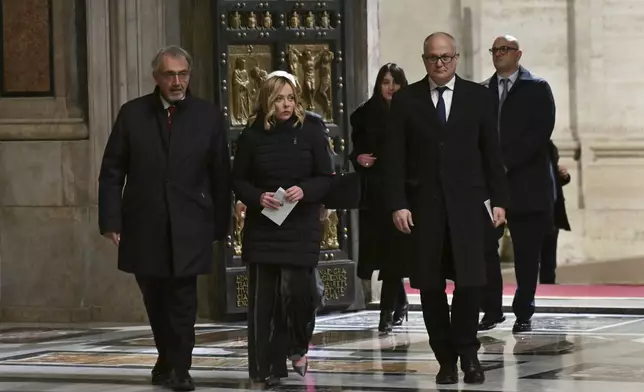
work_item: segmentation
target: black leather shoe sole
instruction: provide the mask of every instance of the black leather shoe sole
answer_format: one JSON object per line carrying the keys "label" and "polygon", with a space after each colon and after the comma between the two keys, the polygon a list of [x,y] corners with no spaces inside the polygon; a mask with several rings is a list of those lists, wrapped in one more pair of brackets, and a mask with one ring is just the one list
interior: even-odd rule
{"label": "black leather shoe sole", "polygon": [[180,379],[173,379],[170,384],[170,388],[174,391],[194,391],[195,389],[194,383],[192,379],[188,378],[184,378]]}
{"label": "black leather shoe sole", "polygon": [[478,331],[484,331],[491,330],[497,327],[498,324],[501,324],[506,321],[506,317],[502,316],[501,318],[494,320],[487,320],[483,319],[479,324],[478,327]]}
{"label": "black leather shoe sole", "polygon": [[153,372],[152,375],[151,384],[153,385],[160,386],[164,386],[169,384],[171,379],[171,374],[169,373]]}
{"label": "black leather shoe sole", "polygon": [[482,370],[478,371],[474,371],[465,373],[464,378],[464,383],[469,384],[483,384],[485,381],[485,376]]}
{"label": "black leather shoe sole", "polygon": [[453,369],[447,369],[441,368],[436,376],[435,383],[441,385],[454,384],[458,384],[458,371],[456,367],[451,368]]}
{"label": "black leather shoe sole", "polygon": [[512,332],[515,333],[524,333],[531,332],[532,328],[531,321],[526,321],[528,322],[517,322],[514,324]]}

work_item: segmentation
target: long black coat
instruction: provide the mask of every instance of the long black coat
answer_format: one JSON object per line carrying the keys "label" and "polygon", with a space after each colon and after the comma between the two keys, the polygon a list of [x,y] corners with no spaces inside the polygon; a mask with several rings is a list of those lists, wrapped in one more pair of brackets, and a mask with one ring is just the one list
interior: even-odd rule
{"label": "long black coat", "polygon": [[386,127],[389,109],[385,103],[380,97],[376,96],[359,106],[350,117],[353,149],[349,157],[361,179],[362,199],[359,214],[359,256],[357,274],[361,279],[370,279],[373,271],[379,270],[379,279],[399,278],[408,276],[408,261],[411,256],[409,251],[410,237],[398,231],[393,224],[390,211],[385,206],[384,188],[385,178],[383,166],[377,159],[372,166],[366,168],[357,163],[357,156],[364,153],[372,154],[377,158],[381,157],[386,141]]}
{"label": "long black coat", "polygon": [[571,229],[565,204],[565,199],[563,191],[563,186],[567,185],[571,180],[570,174],[562,178],[558,171],[559,154],[558,149],[554,143],[550,140],[549,145],[549,153],[550,153],[552,169],[555,174],[557,197],[554,206],[554,221],[556,229],[562,229],[568,231],[572,230]]}
{"label": "long black coat", "polygon": [[[233,184],[235,194],[247,207],[242,244],[242,260],[247,263],[262,263],[308,267],[314,267],[318,264],[322,234],[320,216],[323,198],[327,193],[331,185],[333,173],[333,164],[323,122],[319,117],[307,113],[303,124],[295,126],[294,118],[267,131],[263,127],[263,118],[245,129],[238,138],[233,167]],[[304,196],[294,208],[280,227],[261,213],[260,196],[265,192],[275,192],[280,186],[285,190],[296,185],[302,188]]]}
{"label": "long black coat", "polygon": [[[511,198],[510,213],[551,212],[553,208],[554,196],[553,173],[556,177],[557,172],[552,173],[549,145],[555,122],[555,104],[551,88],[546,81],[533,75],[526,69],[521,67],[516,81],[509,91],[500,113],[499,128],[503,160],[506,167]],[[493,113],[498,113],[499,98],[497,74],[495,74],[487,81],[494,104]]]}
{"label": "long black coat", "polygon": [[189,95],[175,106],[171,132],[168,128],[167,115],[156,89],[154,93],[132,100],[121,107],[106,146],[99,178],[99,225],[101,233],[117,232],[121,234],[118,262],[119,269],[139,275],[155,277],[183,277],[209,273],[212,265],[212,242],[226,238],[231,216],[230,158],[223,117],[215,106],[208,102]]}
{"label": "long black coat", "polygon": [[484,253],[486,233],[492,223],[483,203],[489,198],[494,206],[506,207],[508,203],[508,192],[489,91],[481,85],[457,77],[455,84],[450,114],[447,124],[442,125],[431,98],[428,77],[398,91],[392,99],[385,159],[387,201],[390,211],[410,209],[414,225],[411,233],[413,254],[410,278],[411,286],[420,289],[439,289],[444,286],[443,249],[447,225],[449,230],[455,277],[451,276],[461,288],[486,285]]}

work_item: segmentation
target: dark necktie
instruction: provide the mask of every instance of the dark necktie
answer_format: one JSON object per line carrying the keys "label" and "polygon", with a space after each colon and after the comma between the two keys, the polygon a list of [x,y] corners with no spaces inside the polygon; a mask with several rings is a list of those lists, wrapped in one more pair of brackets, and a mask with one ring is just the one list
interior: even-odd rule
{"label": "dark necktie", "polygon": [[499,100],[497,120],[497,129],[500,134],[500,126],[501,112],[503,104],[507,97],[508,93],[508,82],[509,82],[507,78],[500,78],[499,82],[502,88],[501,94]]}
{"label": "dark necktie", "polygon": [[437,90],[439,95],[438,97],[437,108],[438,114],[442,124],[445,124],[447,120],[446,110],[446,106],[443,98],[443,94],[447,89],[447,87],[442,86],[444,87],[437,87],[436,90]]}
{"label": "dark necktie", "polygon": [[168,128],[171,129],[172,123],[172,117],[175,111],[176,107],[173,105],[171,106],[169,106],[167,110],[168,112],[167,120],[168,122]]}

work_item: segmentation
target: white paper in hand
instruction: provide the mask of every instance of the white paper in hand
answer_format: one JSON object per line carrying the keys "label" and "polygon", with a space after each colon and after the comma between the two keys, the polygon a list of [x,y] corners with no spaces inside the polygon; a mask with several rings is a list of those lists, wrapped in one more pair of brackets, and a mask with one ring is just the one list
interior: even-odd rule
{"label": "white paper in hand", "polygon": [[282,203],[279,209],[272,209],[264,208],[261,213],[270,219],[279,226],[280,226],[291,212],[298,202],[290,202],[285,199],[285,195],[286,191],[281,187],[275,192],[274,198]]}
{"label": "white paper in hand", "polygon": [[494,218],[491,206],[491,202],[490,199],[489,199],[484,202],[484,204],[486,209],[491,219],[493,223],[494,222]]}

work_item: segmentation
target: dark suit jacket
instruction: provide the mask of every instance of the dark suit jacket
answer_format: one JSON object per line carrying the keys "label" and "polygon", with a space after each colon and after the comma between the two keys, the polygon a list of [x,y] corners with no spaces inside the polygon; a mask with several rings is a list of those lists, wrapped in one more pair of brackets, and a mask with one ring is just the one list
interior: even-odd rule
{"label": "dark suit jacket", "polygon": [[428,77],[398,91],[391,102],[391,109],[383,160],[386,186],[385,196],[390,211],[410,209],[414,223],[411,234],[413,254],[410,269],[410,280],[413,287],[422,289],[443,287],[445,276],[442,266],[443,245],[448,231],[452,249],[455,278],[460,286],[481,286],[486,284],[484,255],[486,234],[492,223],[483,202],[490,197],[493,206],[506,207],[508,203],[508,192],[489,91],[481,85],[457,77],[448,122],[442,125],[431,98]]}
{"label": "dark suit jacket", "polygon": [[223,117],[215,106],[208,102],[189,95],[183,101],[176,103],[171,132],[168,128],[167,112],[163,107],[158,91],[128,102],[121,107],[106,146],[99,178],[99,225],[101,233],[116,232],[122,234],[119,249],[119,270],[145,276],[168,277],[172,275],[182,277],[207,273],[212,269],[212,241],[224,239],[228,231],[231,214],[230,158]]}
{"label": "dark suit jacket", "polygon": [[[550,168],[550,158],[548,144],[552,134],[555,122],[555,104],[550,85],[544,80],[534,76],[522,66],[516,81],[510,90],[500,113],[499,128],[503,158],[507,171],[511,199],[510,212],[515,213],[538,211],[551,211],[553,207],[554,191]],[[497,74],[489,80],[489,87],[494,104],[493,115],[498,113],[499,98]]]}

